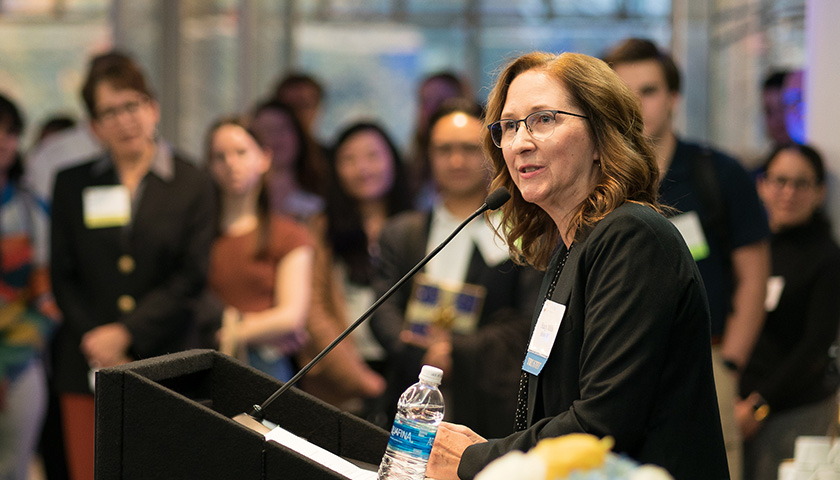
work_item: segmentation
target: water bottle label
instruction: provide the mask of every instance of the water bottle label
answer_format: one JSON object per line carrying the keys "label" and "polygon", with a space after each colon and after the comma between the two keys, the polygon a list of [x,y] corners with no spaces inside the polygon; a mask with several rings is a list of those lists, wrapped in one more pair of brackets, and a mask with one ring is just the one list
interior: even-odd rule
{"label": "water bottle label", "polygon": [[428,459],[433,445],[437,430],[436,425],[423,424],[409,421],[398,417],[394,422],[390,436],[389,447],[397,453],[404,453],[412,456],[418,458]]}

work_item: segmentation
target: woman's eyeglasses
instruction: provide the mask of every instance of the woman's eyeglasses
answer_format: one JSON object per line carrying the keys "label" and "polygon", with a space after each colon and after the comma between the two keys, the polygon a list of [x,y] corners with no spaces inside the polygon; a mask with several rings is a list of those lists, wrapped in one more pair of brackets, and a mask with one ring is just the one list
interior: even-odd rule
{"label": "woman's eyeglasses", "polygon": [[530,135],[534,138],[540,140],[547,138],[552,134],[556,126],[557,122],[556,116],[559,114],[572,116],[587,119],[587,116],[560,110],[542,110],[530,114],[523,119],[518,120],[506,119],[499,120],[488,125],[492,140],[497,147],[502,148],[511,145],[515,137],[520,123],[524,123]]}
{"label": "woman's eyeglasses", "polygon": [[802,178],[790,178],[782,176],[765,176],[764,180],[768,185],[777,190],[781,190],[788,186],[789,186],[795,191],[800,191],[811,190],[817,186],[817,181],[812,179]]}

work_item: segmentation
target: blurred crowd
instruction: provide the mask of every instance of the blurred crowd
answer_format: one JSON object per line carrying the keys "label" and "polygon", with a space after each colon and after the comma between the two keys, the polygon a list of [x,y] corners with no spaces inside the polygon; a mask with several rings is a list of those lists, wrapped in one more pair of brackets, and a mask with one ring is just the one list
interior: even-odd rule
{"label": "blurred crowd", "polygon": [[[468,81],[449,71],[428,75],[417,88],[415,130],[411,146],[403,152],[392,140],[388,127],[373,117],[349,124],[326,143],[313,136],[330,85],[302,72],[289,74],[247,112],[228,112],[208,122],[203,158],[188,159],[159,135],[160,105],[141,68],[129,55],[114,51],[90,59],[81,92],[86,118],[55,117],[44,122],[30,151],[21,151],[20,139],[27,126],[16,101],[0,92],[0,479],[26,479],[33,458],[39,458],[49,479],[93,479],[95,371],[188,348],[216,348],[284,382],[293,376],[484,202],[491,178],[482,145],[487,137],[483,110]],[[827,172],[819,152],[805,141],[802,71],[769,72],[762,92],[769,152],[759,172],[747,172],[738,161],[709,145],[692,142],[675,133],[671,122],[680,101],[680,71],[667,52],[645,39],[629,39],[613,47],[603,58],[640,99],[646,135],[653,144],[661,174],[660,194],[698,264],[708,294],[717,393],[732,479],[774,479],[779,462],[792,456],[796,435],[829,435],[836,425],[838,373],[832,354],[840,318],[840,253],[823,210]],[[302,390],[386,429],[391,426],[399,394],[415,380],[423,363],[443,368],[447,420],[464,424],[487,438],[512,433],[517,388],[542,274],[513,256],[498,233],[500,218],[492,213],[469,224],[455,240],[298,383]]]}

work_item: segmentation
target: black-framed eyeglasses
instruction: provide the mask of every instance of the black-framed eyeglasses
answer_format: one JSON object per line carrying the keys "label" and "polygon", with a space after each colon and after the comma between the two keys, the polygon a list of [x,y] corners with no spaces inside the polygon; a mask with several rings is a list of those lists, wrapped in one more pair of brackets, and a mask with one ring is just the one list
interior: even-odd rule
{"label": "black-framed eyeglasses", "polygon": [[818,183],[815,179],[797,178],[790,178],[782,176],[763,176],[768,185],[777,190],[781,190],[788,186],[789,186],[795,191],[804,191],[813,189],[817,187]]}
{"label": "black-framed eyeglasses", "polygon": [[506,119],[499,120],[488,125],[492,140],[497,147],[501,148],[509,146],[513,141],[515,137],[520,123],[524,123],[529,133],[533,138],[541,140],[549,137],[553,132],[557,123],[556,116],[559,114],[588,119],[587,116],[560,110],[541,110],[530,114],[523,119],[518,120]]}
{"label": "black-framed eyeglasses", "polygon": [[126,112],[131,115],[136,114],[142,105],[144,105],[150,101],[149,97],[145,95],[140,95],[136,100],[130,101],[118,106],[105,109],[97,113],[97,120],[101,122],[113,122],[118,116],[124,112]]}

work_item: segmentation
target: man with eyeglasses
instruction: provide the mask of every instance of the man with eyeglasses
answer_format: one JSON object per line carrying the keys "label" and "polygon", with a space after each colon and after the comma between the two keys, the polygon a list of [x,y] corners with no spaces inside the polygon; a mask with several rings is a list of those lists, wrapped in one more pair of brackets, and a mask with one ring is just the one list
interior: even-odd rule
{"label": "man with eyeglasses", "polygon": [[[422,364],[432,364],[445,370],[443,385],[447,419],[466,425],[482,435],[503,436],[510,432],[508,419],[514,416],[522,350],[528,339],[531,313],[541,277],[534,269],[513,265],[507,247],[483,218],[468,224],[415,278],[414,288],[398,290],[372,318],[372,329],[388,353],[389,389],[384,398],[392,416],[400,393],[415,381]],[[406,273],[429,251],[435,248],[466,218],[484,203],[490,179],[480,142],[482,128],[480,107],[470,100],[454,98],[444,102],[431,116],[428,150],[432,175],[438,194],[431,212],[409,212],[396,217],[386,225],[380,238],[380,266],[374,286],[381,294]]]}
{"label": "man with eyeglasses", "polygon": [[673,114],[680,100],[680,73],[672,58],[662,52],[648,39],[628,39],[613,47],[604,59],[640,99],[645,133],[653,142],[661,175],[660,191],[662,203],[678,209],[672,221],[680,230],[699,268],[708,294],[711,316],[714,371],[731,479],[741,480],[742,442],[734,411],[738,373],[747,362],[763,325],[765,293],[770,264],[767,221],[750,177],[737,161],[713,149],[683,141],[676,136],[671,125]]}

